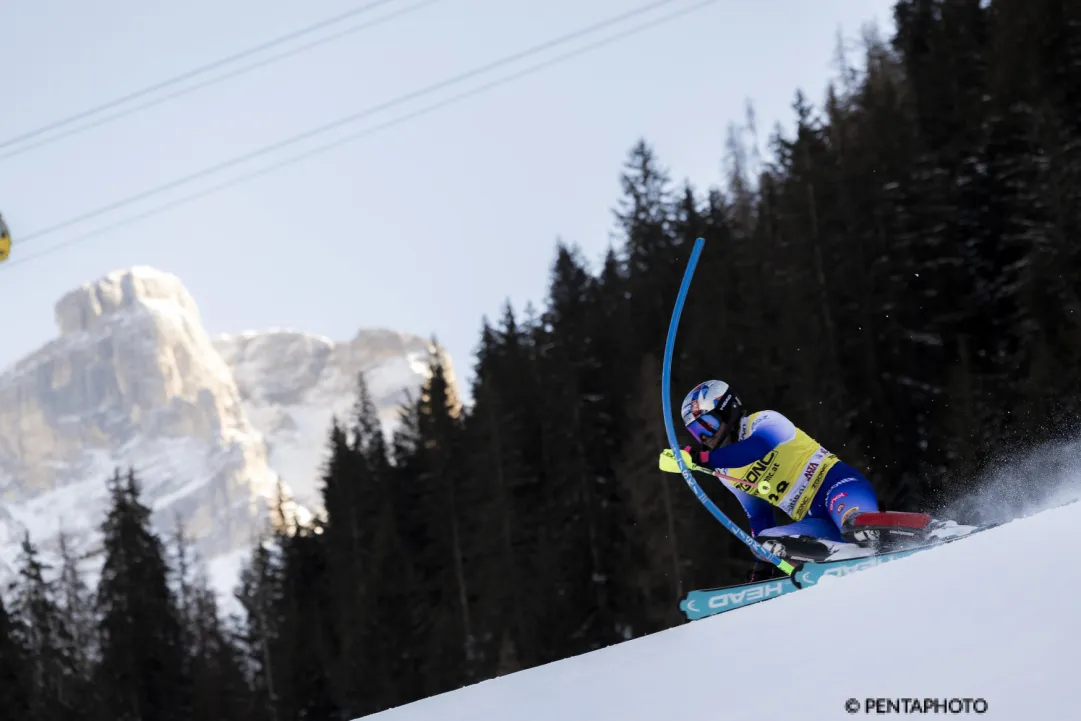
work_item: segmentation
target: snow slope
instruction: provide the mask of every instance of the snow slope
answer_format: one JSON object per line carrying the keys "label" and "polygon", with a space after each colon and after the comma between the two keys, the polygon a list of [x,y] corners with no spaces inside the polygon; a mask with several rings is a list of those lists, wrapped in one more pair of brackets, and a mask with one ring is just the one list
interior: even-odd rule
{"label": "snow slope", "polygon": [[[987,706],[970,706],[970,713],[930,715],[1029,720],[1081,718],[1073,684],[1081,662],[1081,614],[1076,612],[1081,573],[1061,552],[1081,545],[1081,503],[1070,503],[944,546],[844,578],[831,578],[803,591],[576,657],[482,683],[368,717],[382,721],[531,721],[705,719],[748,721],[877,717],[874,699],[906,699],[984,699]],[[846,712],[845,702],[854,697],[860,704],[855,713]]]}

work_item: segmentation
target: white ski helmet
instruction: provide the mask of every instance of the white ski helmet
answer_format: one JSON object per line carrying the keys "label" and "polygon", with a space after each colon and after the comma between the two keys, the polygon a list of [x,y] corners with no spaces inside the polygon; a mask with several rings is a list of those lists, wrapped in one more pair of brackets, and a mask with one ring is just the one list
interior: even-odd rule
{"label": "white ski helmet", "polygon": [[742,403],[727,383],[719,380],[710,380],[700,384],[687,394],[682,405],[682,415],[685,426],[694,438],[703,445],[718,433],[725,434],[730,432],[743,413]]}

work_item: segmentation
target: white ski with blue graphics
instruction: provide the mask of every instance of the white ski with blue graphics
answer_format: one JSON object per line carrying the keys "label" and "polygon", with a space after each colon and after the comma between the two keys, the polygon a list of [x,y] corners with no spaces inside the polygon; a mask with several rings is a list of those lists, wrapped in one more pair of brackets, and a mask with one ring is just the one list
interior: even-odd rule
{"label": "white ski with blue graphics", "polygon": [[788,577],[723,588],[691,591],[680,603],[680,608],[689,620],[695,620],[781,596],[813,585],[824,577],[841,577],[916,553],[924,548],[908,550],[845,560],[806,564],[795,573],[796,583]]}
{"label": "white ski with blue graphics", "polygon": [[781,596],[814,585],[825,577],[842,577],[915,554],[968,536],[996,525],[980,527],[954,527],[956,534],[918,547],[848,559],[805,564],[788,577],[721,588],[691,591],[680,603],[680,608],[690,621],[732,610]]}

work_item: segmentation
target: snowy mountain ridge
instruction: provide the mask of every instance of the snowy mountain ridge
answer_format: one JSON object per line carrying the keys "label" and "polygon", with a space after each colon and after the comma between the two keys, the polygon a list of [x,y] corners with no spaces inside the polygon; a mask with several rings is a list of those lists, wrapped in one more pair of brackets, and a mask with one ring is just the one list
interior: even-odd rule
{"label": "snowy mountain ridge", "polygon": [[398,405],[424,381],[430,342],[393,331],[362,331],[345,344],[295,331],[248,332],[211,338],[204,328],[197,303],[177,277],[153,268],[136,267],[114,272],[65,294],[54,307],[59,336],[0,374],[0,582],[10,577],[24,531],[47,555],[55,551],[62,531],[76,552],[94,557],[107,502],[106,482],[116,469],[134,468],[143,485],[143,500],[153,509],[155,526],[162,535],[171,533],[179,517],[202,558],[212,565],[229,558],[218,589],[228,593],[231,571],[266,524],[280,478],[302,507],[319,508],[318,479],[331,417],[345,418],[354,403],[358,373],[363,372],[385,422],[395,424]]}
{"label": "snowy mountain ridge", "polygon": [[[362,330],[350,341],[337,343],[327,338],[290,330],[276,329],[268,331],[216,336],[212,343],[233,373],[246,417],[266,435],[270,465],[286,480],[298,502],[313,508],[320,506],[317,474],[311,473],[321,463],[332,418],[347,419],[356,400],[357,376],[362,372],[385,429],[396,427],[400,406],[407,401],[410,390],[414,397],[426,375],[430,343],[415,336],[386,330]],[[453,383],[453,370],[445,356]]]}

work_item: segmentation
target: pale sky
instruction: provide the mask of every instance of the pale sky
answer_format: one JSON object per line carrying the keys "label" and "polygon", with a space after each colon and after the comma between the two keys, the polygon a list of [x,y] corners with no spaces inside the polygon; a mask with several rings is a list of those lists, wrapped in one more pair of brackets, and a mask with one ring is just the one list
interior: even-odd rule
{"label": "pale sky", "polygon": [[[579,244],[590,261],[597,264],[611,241],[622,164],[635,140],[644,136],[677,181],[688,178],[700,189],[720,181],[727,123],[742,120],[746,101],[754,102],[763,141],[776,121],[791,129],[793,93],[801,88],[817,106],[834,71],[832,60],[838,30],[855,42],[863,22],[876,21],[885,36],[892,32],[892,3],[885,0],[723,0],[605,47],[191,203],[21,264],[19,259],[353,132],[370,127],[586,44],[701,1],[678,0],[607,29],[154,197],[20,244],[19,238],[638,7],[648,0],[437,0],[398,18],[96,128],[0,161],[0,208],[16,240],[11,260],[0,268],[0,302],[7,322],[0,362],[3,368],[56,336],[52,306],[66,291],[115,269],[147,264],[177,274],[194,295],[210,333],[287,327],[346,341],[360,328],[383,327],[438,338],[449,349],[462,380],[469,379],[483,315],[498,319],[503,303],[543,305],[557,237]],[[182,4],[123,0],[0,0],[0,142],[364,4],[361,0],[188,0]],[[247,63],[417,4],[419,0],[390,0],[375,10],[241,62]]]}

